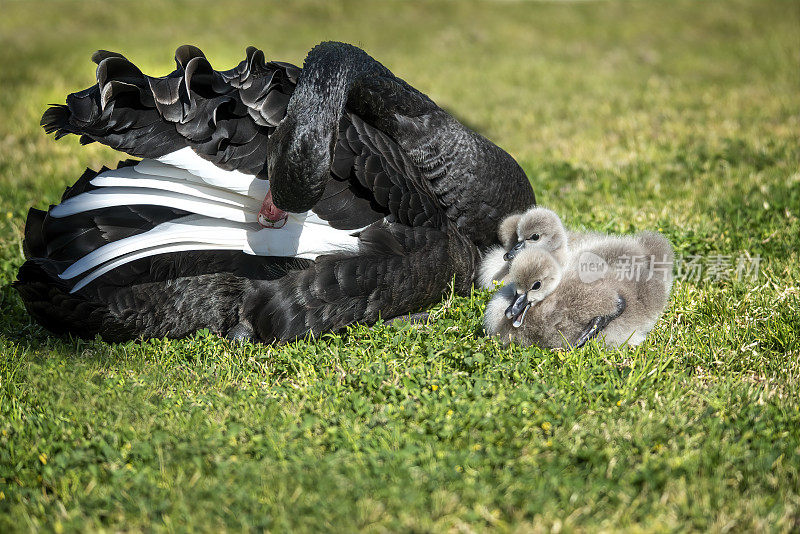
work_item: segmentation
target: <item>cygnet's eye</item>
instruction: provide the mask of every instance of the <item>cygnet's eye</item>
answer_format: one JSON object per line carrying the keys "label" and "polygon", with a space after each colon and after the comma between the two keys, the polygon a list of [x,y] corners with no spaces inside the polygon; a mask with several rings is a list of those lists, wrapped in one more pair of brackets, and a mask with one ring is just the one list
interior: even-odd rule
{"label": "cygnet's eye", "polygon": [[538,241],[540,239],[540,235],[537,233],[535,233],[529,238],[534,241]]}
{"label": "cygnet's eye", "polygon": [[531,289],[535,291],[538,291],[541,287],[542,284],[541,281],[535,281]]}

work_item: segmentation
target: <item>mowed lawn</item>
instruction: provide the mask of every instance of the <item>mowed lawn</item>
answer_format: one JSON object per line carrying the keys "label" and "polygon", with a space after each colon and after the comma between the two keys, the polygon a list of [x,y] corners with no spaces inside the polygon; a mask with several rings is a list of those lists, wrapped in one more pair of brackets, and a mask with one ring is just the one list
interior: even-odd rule
{"label": "mowed lawn", "polygon": [[[800,4],[796,2],[382,2],[373,4],[289,2],[5,2],[0,21],[0,531],[157,531],[266,529],[273,531],[673,531],[790,531],[800,529],[800,80]],[[431,325],[358,328],[284,346],[238,346],[205,332],[188,339],[111,344],[54,337],[31,321],[11,285],[23,260],[21,241],[27,209],[48,207],[86,168],[112,164],[125,157],[97,145],[80,147],[76,138],[54,143],[37,125],[45,107],[94,82],[90,53],[99,48],[121,51],[148,73],[165,74],[173,69],[172,51],[183,42],[199,45],[219,70],[238,64],[249,44],[264,49],[268,58],[301,63],[309,47],[328,38],[355,43],[516,157],[529,175],[539,202],[556,210],[573,227],[621,233],[656,229],[672,240],[685,268],[677,281],[668,310],[643,347],[608,352],[593,345],[571,353],[499,345],[482,332],[482,313],[489,293],[447,299],[436,307]]]}

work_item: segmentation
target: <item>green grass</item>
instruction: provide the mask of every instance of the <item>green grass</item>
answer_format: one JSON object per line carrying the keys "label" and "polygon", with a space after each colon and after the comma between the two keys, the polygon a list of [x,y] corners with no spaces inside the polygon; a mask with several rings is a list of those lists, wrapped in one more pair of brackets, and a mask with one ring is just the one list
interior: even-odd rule
{"label": "green grass", "polygon": [[[285,3],[27,2],[5,2],[0,19],[0,501],[0,531],[269,529],[275,531],[466,531],[633,530],[790,531],[800,529],[800,168],[799,4],[795,2],[391,2],[362,6],[349,2]],[[555,209],[573,226],[616,232],[660,229],[684,256],[761,256],[760,274],[755,280],[678,280],[669,309],[647,342],[638,348],[607,352],[593,346],[568,354],[529,348],[503,348],[482,334],[481,319],[487,293],[443,301],[431,326],[360,328],[282,347],[236,346],[205,332],[181,341],[158,340],[114,345],[55,338],[32,322],[10,285],[22,260],[21,233],[28,206],[46,207],[89,166],[114,163],[120,156],[100,146],[79,147],[76,138],[53,143],[37,125],[45,106],[93,82],[92,50],[120,50],[149,73],[168,73],[174,48],[187,41],[201,46],[218,69],[237,64],[246,45],[258,45],[269,57],[299,63],[312,45],[325,38],[354,42],[513,154],[529,174],[540,202]]]}

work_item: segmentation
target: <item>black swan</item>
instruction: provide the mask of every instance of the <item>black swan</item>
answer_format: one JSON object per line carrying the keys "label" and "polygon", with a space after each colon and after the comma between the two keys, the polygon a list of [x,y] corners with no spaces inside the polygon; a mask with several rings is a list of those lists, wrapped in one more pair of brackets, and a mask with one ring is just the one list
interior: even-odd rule
{"label": "black swan", "polygon": [[41,119],[47,133],[79,135],[82,143],[99,142],[142,160],[121,162],[115,170],[88,171],[46,212],[31,208],[25,229],[24,250],[26,258],[15,284],[30,314],[50,331],[117,341],[145,337],[182,337],[204,327],[222,335],[266,342],[283,341],[412,313],[439,300],[452,283],[459,294],[471,288],[482,250],[496,244],[497,225],[504,217],[534,204],[534,194],[526,175],[510,155],[460,123],[359,48],[343,43],[325,42],[310,50],[302,70],[288,63],[265,61],[263,52],[249,47],[244,61],[229,71],[215,71],[199,49],[185,45],[176,51],[177,70],[162,78],[148,77],[120,54],[99,50],[92,58],[97,64],[97,85],[68,96],[66,105],[54,105]]}

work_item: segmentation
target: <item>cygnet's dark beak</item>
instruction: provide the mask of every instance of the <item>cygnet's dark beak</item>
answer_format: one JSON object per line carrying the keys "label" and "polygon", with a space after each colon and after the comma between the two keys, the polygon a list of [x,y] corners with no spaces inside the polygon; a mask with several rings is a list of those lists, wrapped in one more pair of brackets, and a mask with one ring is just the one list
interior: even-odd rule
{"label": "cygnet's dark beak", "polygon": [[524,247],[525,243],[524,241],[520,241],[513,246],[510,250],[505,253],[503,257],[505,261],[509,261],[513,259]]}
{"label": "cygnet's dark beak", "polygon": [[526,314],[531,305],[527,298],[527,293],[520,294],[522,295],[517,295],[515,300],[507,309],[505,313],[506,317],[510,320],[513,320],[513,325],[516,329],[521,326],[524,320]]}

